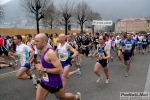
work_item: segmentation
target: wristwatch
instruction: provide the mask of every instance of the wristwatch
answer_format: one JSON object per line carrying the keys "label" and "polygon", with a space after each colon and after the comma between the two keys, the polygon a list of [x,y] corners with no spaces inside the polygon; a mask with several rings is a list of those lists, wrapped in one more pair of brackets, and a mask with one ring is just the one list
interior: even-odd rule
{"label": "wristwatch", "polygon": [[44,68],[44,73],[46,73],[47,69],[48,68]]}

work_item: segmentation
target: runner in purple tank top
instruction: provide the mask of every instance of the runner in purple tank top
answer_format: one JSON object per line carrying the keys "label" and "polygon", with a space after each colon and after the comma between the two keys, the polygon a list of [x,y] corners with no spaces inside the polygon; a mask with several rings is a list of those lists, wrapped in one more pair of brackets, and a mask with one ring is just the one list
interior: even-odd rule
{"label": "runner in purple tank top", "polygon": [[71,93],[65,93],[65,92],[62,85],[62,81],[60,75],[63,71],[62,66],[59,59],[58,58],[55,52],[50,48],[48,48],[47,41],[48,43],[48,39],[46,35],[44,34],[39,34],[35,36],[35,42],[36,46],[40,51],[41,49],[41,64],[36,64],[35,68],[43,73],[43,76],[40,84],[40,86],[38,86],[36,94],[36,100],[45,100],[46,97],[49,92],[52,94],[54,93],[56,97],[57,97],[61,100],[81,100],[81,95],[78,91],[76,95],[75,95]]}

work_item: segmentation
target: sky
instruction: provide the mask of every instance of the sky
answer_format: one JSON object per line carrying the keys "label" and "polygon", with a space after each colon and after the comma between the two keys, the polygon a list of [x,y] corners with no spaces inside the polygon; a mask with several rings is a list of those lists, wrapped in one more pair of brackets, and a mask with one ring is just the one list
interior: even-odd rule
{"label": "sky", "polygon": [[[106,19],[107,20],[112,20],[110,19],[117,21],[117,19],[128,18],[133,18],[146,17],[150,17],[150,0],[75,0],[76,3],[84,1],[88,3],[91,8],[95,11],[99,12],[104,20]],[[58,5],[63,2],[68,1],[75,1],[73,0],[54,0],[56,3]]]}
{"label": "sky", "polygon": [[12,0],[0,0],[2,5],[3,4],[4,4]]}
{"label": "sky", "polygon": [[[83,1],[87,2],[87,3],[92,9],[92,10],[97,12],[100,13],[103,20],[113,20],[115,23],[118,19],[129,18],[135,18],[146,17],[150,17],[150,0],[53,0],[57,8],[60,7],[61,4],[67,1],[71,2],[75,2],[75,4],[76,4]],[[10,0],[0,0],[1,1],[4,3],[9,2],[7,1],[12,1]],[[10,10],[11,11],[12,11],[11,7]]]}

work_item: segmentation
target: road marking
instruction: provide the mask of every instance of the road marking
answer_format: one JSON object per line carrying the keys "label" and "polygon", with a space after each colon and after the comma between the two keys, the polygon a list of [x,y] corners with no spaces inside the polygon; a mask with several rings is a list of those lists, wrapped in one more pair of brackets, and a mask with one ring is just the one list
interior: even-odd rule
{"label": "road marking", "polygon": [[16,71],[7,72],[9,73],[0,74],[0,79],[3,78],[14,75],[18,70],[14,70]]}
{"label": "road marking", "polygon": [[[146,80],[144,92],[149,92],[150,95],[150,65],[149,63],[149,67],[147,75],[147,79]],[[150,97],[149,96],[149,98],[150,98]],[[143,98],[143,100],[144,100],[144,99]]]}

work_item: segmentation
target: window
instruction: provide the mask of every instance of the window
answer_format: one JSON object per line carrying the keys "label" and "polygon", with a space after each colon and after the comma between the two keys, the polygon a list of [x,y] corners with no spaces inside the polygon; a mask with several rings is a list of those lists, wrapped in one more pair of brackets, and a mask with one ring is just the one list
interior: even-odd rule
{"label": "window", "polygon": [[122,21],[121,26],[122,27],[124,27],[124,23]]}
{"label": "window", "polygon": [[122,27],[121,31],[124,31],[124,27]]}

